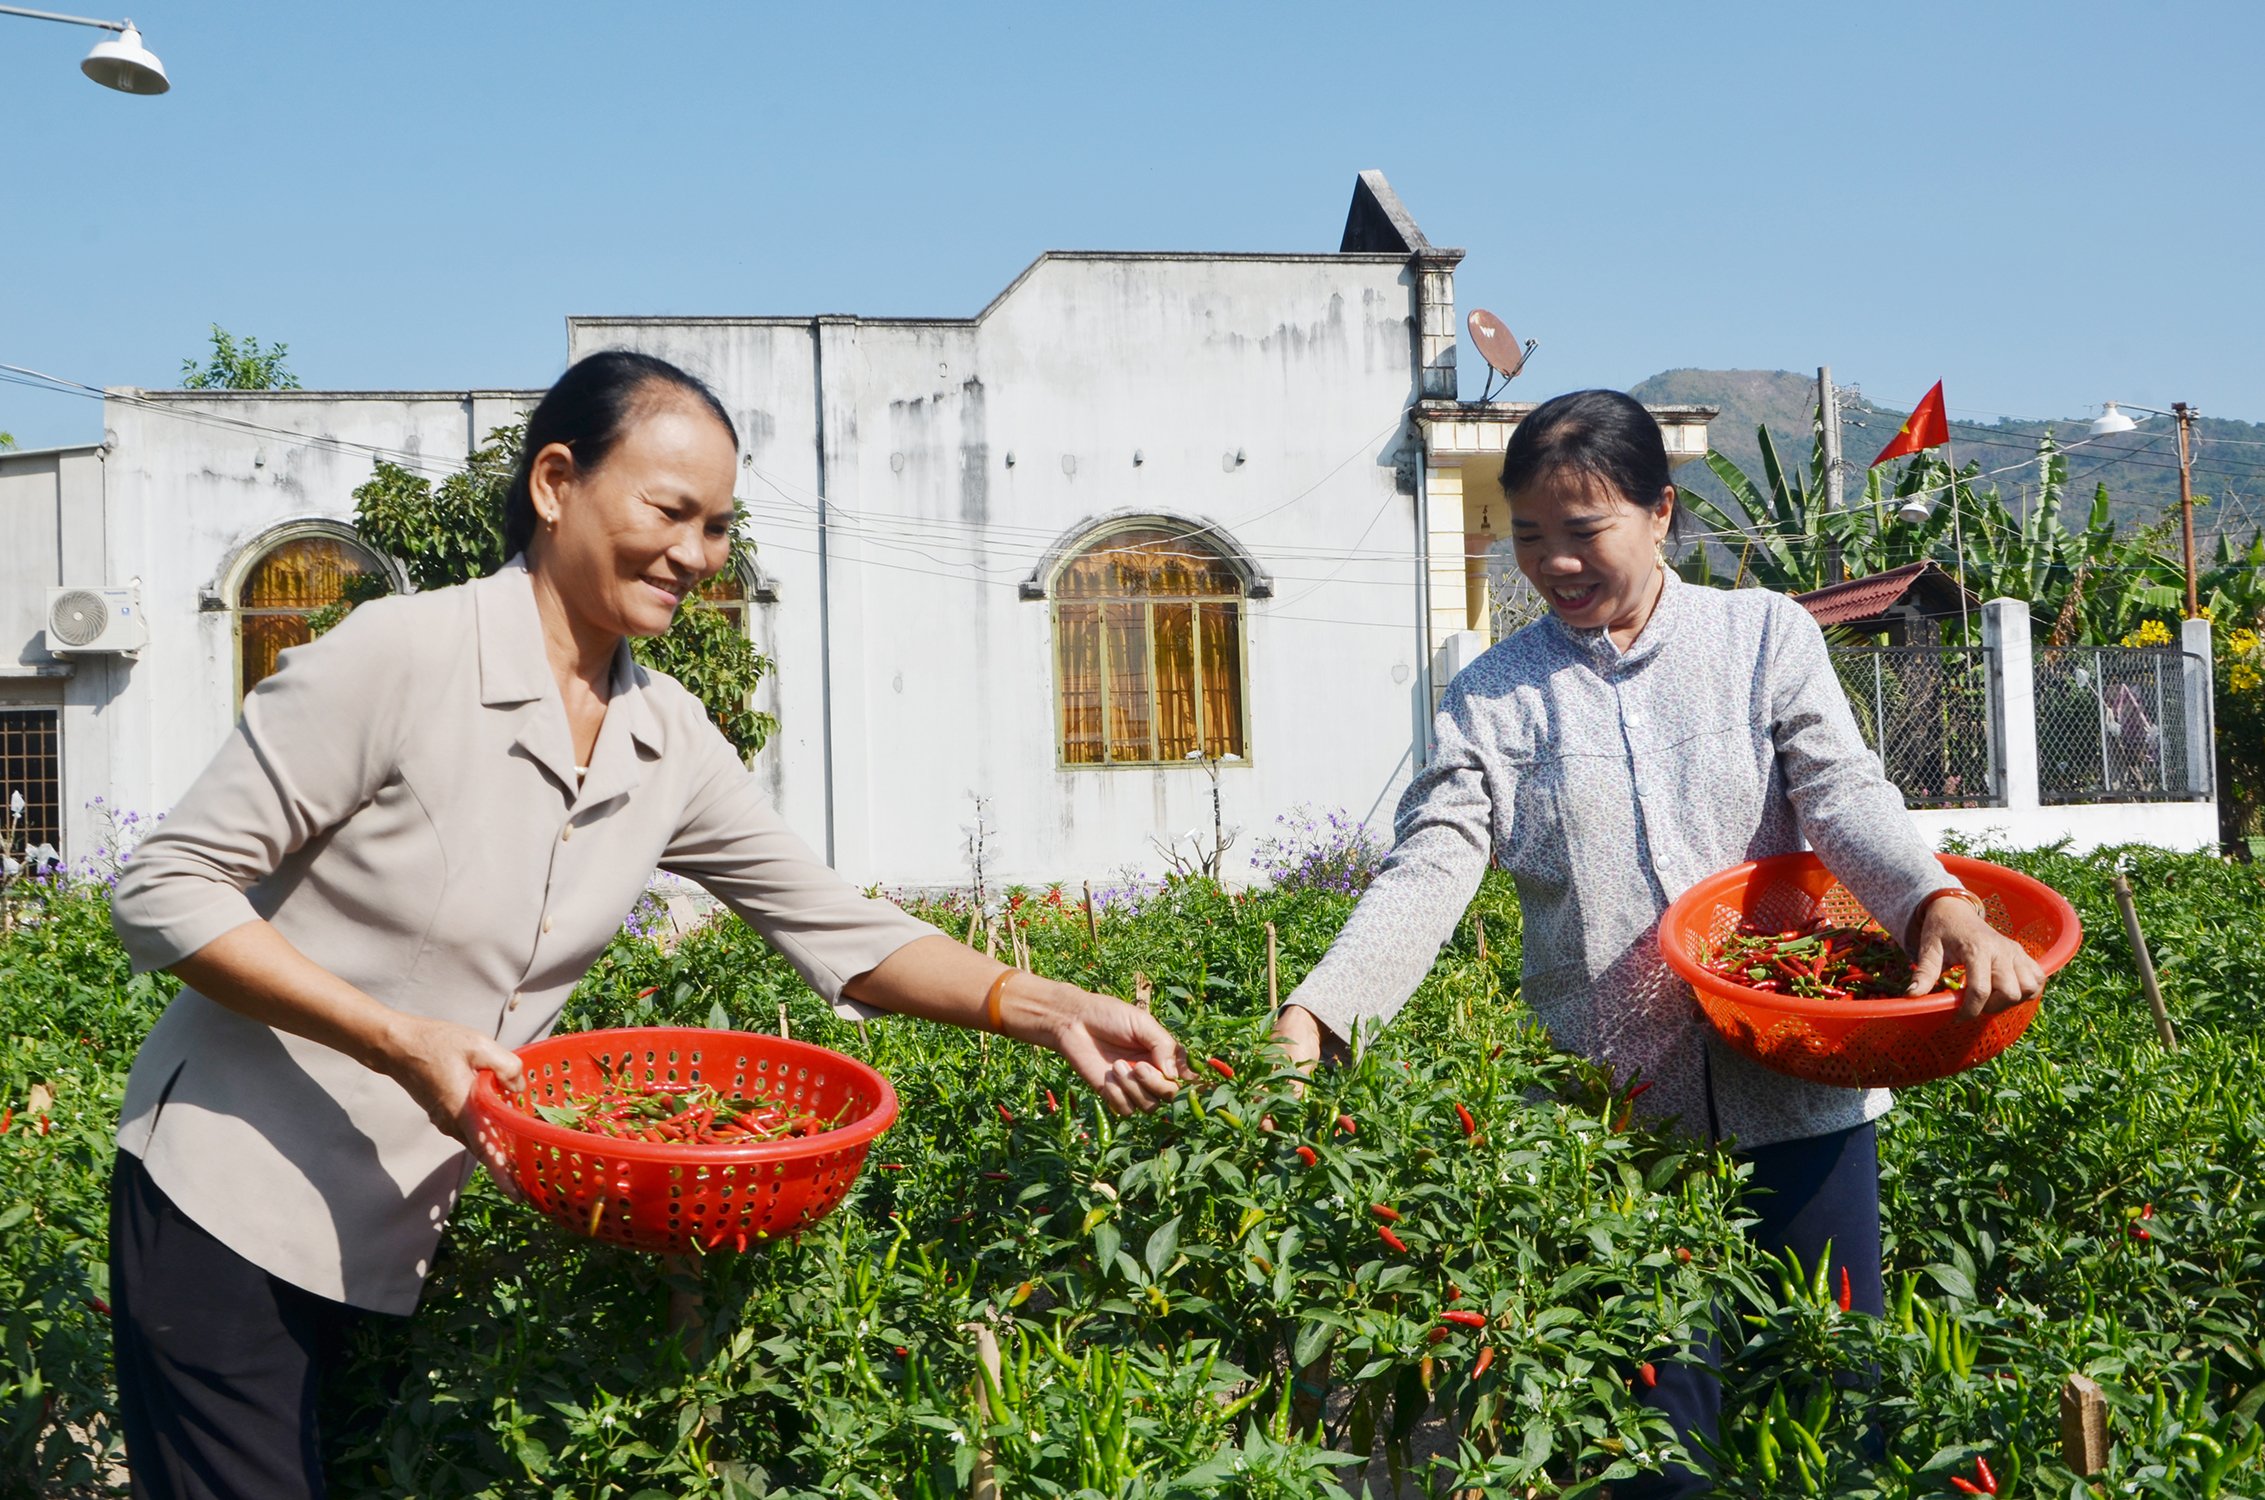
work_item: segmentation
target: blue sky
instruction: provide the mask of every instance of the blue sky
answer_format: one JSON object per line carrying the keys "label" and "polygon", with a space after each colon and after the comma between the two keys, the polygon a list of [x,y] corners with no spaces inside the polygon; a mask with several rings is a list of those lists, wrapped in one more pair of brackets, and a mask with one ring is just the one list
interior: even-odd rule
{"label": "blue sky", "polygon": [[[2265,198],[2257,190],[2265,127],[2253,73],[2265,49],[2265,8],[2254,4],[1540,5],[911,5],[281,4],[146,0],[133,13],[176,84],[156,100],[97,89],[75,67],[96,32],[0,16],[0,360],[95,384],[171,385],[212,324],[286,343],[306,385],[339,388],[542,385],[560,369],[568,313],[972,314],[1042,249],[1334,250],[1356,171],[1383,168],[1433,241],[1467,248],[1458,301],[1490,307],[1543,345],[1518,394],[1633,381],[1683,365],[1834,370],[1880,402],[1906,403],[1940,377],[1959,416],[2076,414],[2107,398],[2265,420]],[[28,447],[97,437],[98,405],[0,383],[0,425]]]}

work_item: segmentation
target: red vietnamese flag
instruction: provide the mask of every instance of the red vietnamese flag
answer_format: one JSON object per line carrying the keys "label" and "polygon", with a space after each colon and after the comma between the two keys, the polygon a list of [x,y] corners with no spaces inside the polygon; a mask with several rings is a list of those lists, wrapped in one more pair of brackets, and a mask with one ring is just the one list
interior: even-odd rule
{"label": "red vietnamese flag", "polygon": [[1891,459],[1949,443],[1950,439],[1942,382],[1938,381],[1869,466],[1874,468]]}

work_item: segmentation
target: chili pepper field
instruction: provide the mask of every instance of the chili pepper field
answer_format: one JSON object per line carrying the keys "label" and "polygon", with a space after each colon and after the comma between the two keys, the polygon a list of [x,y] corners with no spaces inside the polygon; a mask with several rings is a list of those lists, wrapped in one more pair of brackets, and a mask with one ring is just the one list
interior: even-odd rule
{"label": "chili pepper field", "polygon": [[[1631,1122],[1624,1087],[1552,1052],[1518,1004],[1516,902],[1497,876],[1480,893],[1489,958],[1466,920],[1398,1025],[1299,1100],[1272,1075],[1261,1047],[1267,922],[1278,931],[1283,992],[1318,959],[1353,903],[1339,891],[1285,888],[1239,897],[1187,880],[1101,915],[1097,951],[1075,893],[1021,892],[1014,912],[1040,972],[1129,995],[1139,972],[1197,1061],[1197,1079],[1167,1111],[1129,1122],[1106,1116],[1051,1054],[909,1021],[840,1024],[736,921],[701,929],[672,951],[625,935],[577,993],[568,1026],[716,1021],[771,1031],[783,1001],[796,1035],[866,1057],[894,1080],[904,1105],[846,1206],[799,1242],[709,1261],[674,1282],[661,1261],[581,1242],[479,1183],[464,1201],[420,1313],[366,1330],[327,1410],[334,1493],[349,1496],[930,1496],[968,1493],[988,1476],[1005,1496],[1593,1495],[1670,1444],[1633,1394],[1712,1304],[1729,1316],[1721,1494],[1909,1497],[1987,1490],[2009,1495],[2265,1496],[2258,1419],[2265,1404],[2265,978],[2265,884],[2253,868],[2132,850],[2133,878],[2182,1049],[2159,1046],[2111,900],[2106,862],[2049,852],[2000,856],[2069,895],[2089,935],[2026,1038],[1987,1068],[1904,1094],[1883,1130],[1890,1317],[1844,1314],[1840,1289],[1759,1259],[1741,1238],[1735,1163]],[[106,1377],[104,1227],[111,1134],[127,1064],[172,982],[129,976],[97,889],[32,888],[31,921],[0,942],[0,1104],[0,1492],[95,1494],[120,1476]],[[2059,1394],[2072,1371],[2096,1379],[2110,1403],[2108,1467],[2086,1481],[2062,1465]],[[690,1345],[669,1332],[672,1289],[699,1322]],[[974,1324],[995,1331],[998,1383],[981,1374]],[[966,930],[965,906],[926,908],[949,932]]]}

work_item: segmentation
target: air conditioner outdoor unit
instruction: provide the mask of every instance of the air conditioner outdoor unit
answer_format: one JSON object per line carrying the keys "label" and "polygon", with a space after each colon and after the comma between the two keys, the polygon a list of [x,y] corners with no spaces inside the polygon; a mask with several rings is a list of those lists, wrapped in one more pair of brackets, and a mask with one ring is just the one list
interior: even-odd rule
{"label": "air conditioner outdoor unit", "polygon": [[148,631],[137,589],[129,587],[64,587],[49,590],[45,646],[53,654],[137,652],[148,643]]}

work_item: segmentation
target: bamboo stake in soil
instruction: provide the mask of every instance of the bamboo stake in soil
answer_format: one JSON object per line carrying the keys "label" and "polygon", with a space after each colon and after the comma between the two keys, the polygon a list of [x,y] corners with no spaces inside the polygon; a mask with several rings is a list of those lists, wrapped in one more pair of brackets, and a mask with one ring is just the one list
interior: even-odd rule
{"label": "bamboo stake in soil", "polygon": [[1483,963],[1488,961],[1490,957],[1483,914],[1474,914],[1477,959]]}
{"label": "bamboo stake in soil", "polygon": [[2119,869],[2113,876],[2113,890],[2129,943],[2132,948],[2141,979],[2143,991],[2151,1010],[2160,1041],[2165,1048],[2176,1051],[2178,1047],[2177,1037],[2160,992],[2155,968],[2140,926],[2129,881]]}
{"label": "bamboo stake in soil", "polygon": [[[986,1322],[966,1325],[974,1336],[977,1358],[988,1381],[979,1375],[976,1390],[978,1408],[987,1423],[994,1418],[989,1397],[989,1386],[999,1383],[1001,1376],[1001,1356],[993,1330]],[[969,1493],[976,1500],[998,1500],[1000,1489],[996,1479],[992,1446],[987,1436],[978,1447],[972,1472]]]}
{"label": "bamboo stake in soil", "polygon": [[1134,975],[1134,1003],[1143,1010],[1150,1010],[1153,994],[1153,987],[1149,978],[1144,972],[1136,971]]}
{"label": "bamboo stake in soil", "polygon": [[1266,942],[1266,993],[1270,1013],[1279,1011],[1277,936],[1275,925],[1270,921],[1265,924]]}
{"label": "bamboo stake in soil", "polygon": [[1097,956],[1101,948],[1090,881],[1083,882],[1084,910],[1091,943]]}
{"label": "bamboo stake in soil", "polygon": [[779,1033],[781,1039],[791,1040],[788,1009],[786,1002],[780,1002],[778,1007]]}
{"label": "bamboo stake in soil", "polygon": [[2105,1468],[2108,1454],[2107,1405],[2103,1389],[2094,1381],[2080,1373],[2071,1373],[2060,1394],[2060,1421],[2064,1463],[2078,1476],[2090,1476]]}

